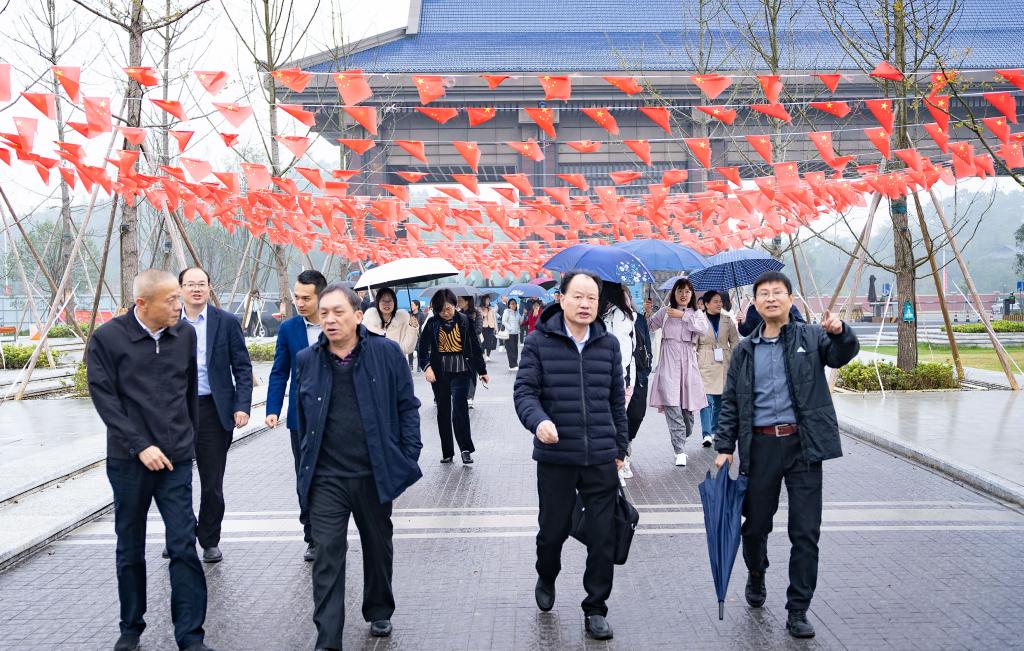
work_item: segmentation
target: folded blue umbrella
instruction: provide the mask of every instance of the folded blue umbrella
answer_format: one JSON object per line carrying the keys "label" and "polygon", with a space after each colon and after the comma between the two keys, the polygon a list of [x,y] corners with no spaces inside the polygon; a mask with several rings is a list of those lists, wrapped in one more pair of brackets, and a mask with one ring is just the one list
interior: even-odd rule
{"label": "folded blue umbrella", "polygon": [[641,260],[627,251],[616,247],[584,244],[578,244],[567,248],[554,256],[543,265],[548,270],[566,272],[576,270],[587,271],[606,281],[633,285],[643,282],[654,282],[653,276]]}
{"label": "folded blue umbrella", "polygon": [[650,271],[690,271],[705,268],[707,263],[704,257],[695,251],[678,243],[656,239],[645,239],[614,243],[613,247],[628,251],[640,259]]}
{"label": "folded blue umbrella", "polygon": [[729,478],[729,464],[725,463],[713,479],[710,470],[698,487],[703,507],[703,511],[709,555],[715,589],[719,604],[719,620],[724,619],[724,604],[730,578],[739,548],[742,506],[747,488],[748,477],[740,475],[735,479]]}
{"label": "folded blue umbrella", "polygon": [[752,249],[740,249],[723,252],[707,259],[708,266],[692,273],[689,277],[696,291],[701,292],[712,290],[726,290],[751,284],[762,274],[769,271],[779,271],[785,266],[782,262],[773,258],[764,251]]}
{"label": "folded blue umbrella", "polygon": [[518,298],[527,298],[550,299],[550,294],[541,285],[529,283],[520,283],[512,285],[505,290],[504,294],[510,297]]}

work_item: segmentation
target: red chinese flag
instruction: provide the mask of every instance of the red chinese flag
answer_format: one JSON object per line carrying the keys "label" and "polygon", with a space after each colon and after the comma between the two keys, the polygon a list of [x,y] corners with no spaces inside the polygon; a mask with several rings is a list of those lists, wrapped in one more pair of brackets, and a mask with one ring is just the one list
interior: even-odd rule
{"label": "red chinese flag", "polygon": [[691,75],[690,79],[709,99],[714,100],[731,85],[731,78],[717,73],[703,75]]}
{"label": "red chinese flag", "polygon": [[362,70],[355,69],[336,73],[332,75],[340,95],[345,105],[354,106],[372,97],[373,93],[366,79]]}
{"label": "red chinese flag", "polygon": [[0,63],[0,102],[7,102],[11,100],[11,67],[9,63]]}
{"label": "red chinese flag", "polygon": [[851,111],[849,105],[843,101],[829,101],[825,102],[813,102],[809,103],[810,107],[830,114],[838,118],[846,117]]}
{"label": "red chinese flag", "polygon": [[627,95],[632,95],[643,91],[643,87],[632,77],[628,77],[604,76],[603,79]]}
{"label": "red chinese flag", "polygon": [[612,135],[619,135],[619,129],[616,121],[606,108],[581,108],[582,112],[588,116],[600,126],[607,130]]}
{"label": "red chinese flag", "polygon": [[983,97],[1007,118],[1012,124],[1017,124],[1017,117],[1016,102],[1014,96],[1007,92],[992,92],[988,93],[984,93]]}
{"label": "red chinese flag", "polygon": [[[994,71],[1009,83],[1022,90],[1024,90],[1024,70],[1020,69],[998,69]],[[0,76],[2,76],[2,72],[0,72]]]}
{"label": "red chinese flag", "polygon": [[502,175],[502,178],[515,188],[522,196],[534,196],[534,190],[526,174],[519,174],[512,174]]}
{"label": "red chinese flag", "polygon": [[445,96],[445,90],[443,78],[439,76],[413,76],[412,78],[420,97],[421,104],[426,105]]}
{"label": "red chinese flag", "polygon": [[314,186],[321,190],[325,188],[324,182],[319,169],[315,168],[300,167],[296,166],[295,170]]}
{"label": "red chinese flag", "polygon": [[98,135],[91,132],[88,124],[69,120],[65,123],[82,136],[90,139]]}
{"label": "red chinese flag", "polygon": [[903,73],[887,62],[880,62],[869,76],[876,78],[884,79],[894,81],[902,81],[904,77]]}
{"label": "red chinese flag", "polygon": [[617,171],[608,173],[609,176],[616,185],[622,185],[630,183],[642,177],[642,173],[634,170],[628,170],[624,171]]}
{"label": "red chinese flag", "polygon": [[670,117],[670,111],[665,107],[659,107],[645,106],[638,109],[667,133],[671,134]]}
{"label": "red chinese flag", "polygon": [[90,136],[102,133],[107,133],[112,131],[112,121],[109,98],[103,97],[83,97],[83,105],[85,110],[86,120],[89,127]]}
{"label": "red chinese flag", "polygon": [[127,67],[123,69],[127,75],[142,86],[148,87],[155,86],[160,82],[153,67]]}
{"label": "red chinese flag", "polygon": [[662,178],[662,185],[667,188],[682,182],[685,182],[688,178],[688,170],[671,169],[665,171]]}
{"label": "red chinese flag", "polygon": [[1008,144],[1010,135],[1009,128],[1006,118],[1000,116],[998,117],[991,117],[983,118],[982,123],[1004,144]]}
{"label": "red chinese flag", "polygon": [[495,186],[494,190],[501,196],[511,203],[516,203],[517,201],[516,190],[512,188],[496,187]]}
{"label": "red chinese flag", "polygon": [[278,82],[284,85],[291,90],[298,93],[304,90],[312,78],[312,74],[305,72],[298,68],[278,69],[269,74]]}
{"label": "red chinese flag", "polygon": [[744,137],[754,150],[769,164],[773,164],[773,152],[772,143],[770,137],[765,135],[745,135]]}
{"label": "red chinese flag", "polygon": [[434,188],[455,200],[459,202],[465,202],[465,196],[461,189],[457,188],[441,187]]}
{"label": "red chinese flag", "polygon": [[753,104],[750,108],[760,113],[787,123],[790,123],[792,119],[790,115],[782,104],[778,103],[771,104]]}
{"label": "red chinese flag", "polygon": [[179,149],[179,153],[184,152],[190,140],[194,134],[194,131],[182,130],[169,130],[169,134],[176,139]]}
{"label": "red chinese flag", "polygon": [[276,106],[287,113],[306,126],[312,127],[315,126],[315,114],[312,112],[304,110],[301,105],[289,104],[279,104]]}
{"label": "red chinese flag", "polygon": [[424,178],[430,174],[424,172],[420,172],[400,171],[395,173],[406,181],[410,183],[416,183],[420,181]]}
{"label": "red chinese flag", "polygon": [[948,83],[955,80],[957,76],[955,72],[944,73],[942,72],[934,72],[930,74],[931,86],[929,93],[929,97],[936,95],[939,92],[948,85]]}
{"label": "red chinese flag", "polygon": [[947,96],[930,96],[923,99],[926,108],[935,121],[944,131],[948,131],[948,125],[950,118],[949,107],[950,98]]}
{"label": "red chinese flag", "polygon": [[887,134],[892,134],[894,123],[894,113],[891,99],[885,98],[864,100],[867,107]]}
{"label": "red chinese flag", "polygon": [[480,150],[476,142],[453,141],[453,146],[463,157],[467,162],[475,174],[477,172],[481,154]]}
{"label": "red chinese flag", "polygon": [[501,83],[510,78],[508,75],[481,74],[481,77],[487,81],[489,89],[493,90],[499,87]]}
{"label": "red chinese flag", "polygon": [[711,165],[711,151],[710,140],[707,138],[686,138],[684,141],[694,157],[701,163],[703,167],[710,169]]}
{"label": "red chinese flag", "polygon": [[32,105],[45,116],[52,121],[56,118],[56,98],[54,94],[50,93],[36,93],[22,92],[21,95]]}
{"label": "red chinese flag", "polygon": [[544,160],[545,156],[539,146],[534,139],[530,138],[525,142],[518,142],[510,141],[505,144],[525,157],[538,162]]}
{"label": "red chinese flag", "polygon": [[429,162],[425,155],[425,147],[423,141],[401,140],[395,140],[393,142],[415,158],[425,163],[429,164]]}
{"label": "red chinese flag", "polygon": [[1015,169],[1024,167],[1024,149],[1019,141],[1014,143],[1002,145],[999,151],[999,155],[1003,158],[1008,169]]}
{"label": "red chinese flag", "polygon": [[372,148],[376,145],[375,141],[368,139],[340,139],[339,137],[338,142],[342,145],[352,150],[358,154],[362,154]]}
{"label": "red chinese flag", "polygon": [[758,80],[769,103],[773,104],[778,103],[779,98],[783,85],[781,79],[778,75],[759,75]]}
{"label": "red chinese flag", "polygon": [[311,142],[310,138],[301,136],[276,136],[275,139],[287,148],[293,155],[297,159],[303,157]]}
{"label": "red chinese flag", "polygon": [[545,107],[543,108],[527,107],[524,110],[539,127],[551,138],[556,138],[556,133],[553,124],[554,112],[550,109]]}
{"label": "red chinese flag", "polygon": [[239,136],[235,133],[219,132],[218,134],[221,138],[224,143],[227,147],[233,147],[237,142]]}
{"label": "red chinese flag", "polygon": [[893,152],[897,157],[905,163],[908,168],[917,171],[923,171],[923,165],[924,159],[920,153],[914,148],[908,148],[904,149],[900,149]]}
{"label": "red chinese flag", "polygon": [[718,167],[714,169],[716,171],[736,186],[741,186],[742,184],[741,178],[739,172],[739,168],[734,166],[728,167]]}
{"label": "red chinese flag", "polygon": [[479,189],[476,175],[472,174],[451,174],[452,179],[468,189],[473,195],[479,195]]}
{"label": "red chinese flag", "polygon": [[407,186],[403,186],[388,184],[383,184],[380,186],[398,198],[407,203],[409,200],[409,192]]}
{"label": "red chinese flag", "polygon": [[146,130],[141,128],[119,127],[119,132],[127,141],[133,145],[138,146],[143,143],[146,137]]}
{"label": "red chinese flag", "polygon": [[164,111],[180,120],[184,121],[188,119],[181,104],[178,100],[166,100],[149,98],[151,102]]}
{"label": "red chinese flag", "polygon": [[568,76],[559,76],[543,75],[538,77],[545,92],[545,100],[569,100],[571,95],[571,83]]}
{"label": "red chinese flag", "polygon": [[79,102],[80,78],[80,68],[71,66],[53,66],[52,69],[56,79],[64,89],[73,103]]}
{"label": "red chinese flag", "polygon": [[458,115],[458,109],[447,107],[443,108],[431,107],[416,107],[417,111],[435,121],[443,125]]}
{"label": "red chinese flag", "polygon": [[890,134],[883,128],[871,128],[863,130],[869,139],[882,154],[884,158],[891,159]]}
{"label": "red chinese flag", "polygon": [[732,125],[737,116],[737,112],[733,109],[729,109],[716,106],[698,106],[697,109],[709,116],[722,122],[727,125]]}
{"label": "red chinese flag", "polygon": [[778,191],[782,192],[799,189],[800,179],[797,162],[784,162],[774,164],[776,182]]}
{"label": "red chinese flag", "polygon": [[542,190],[561,204],[567,208],[571,208],[570,196],[570,192],[569,188],[563,187],[544,187]]}
{"label": "red chinese flag", "polygon": [[209,176],[212,171],[212,167],[210,163],[204,160],[181,157],[179,160],[181,164],[188,173],[191,178],[193,183],[199,183]]}
{"label": "red chinese flag", "polygon": [[835,93],[842,76],[841,74],[815,74],[813,76],[819,79],[831,92]]}
{"label": "red chinese flag", "polygon": [[238,128],[253,114],[253,109],[249,106],[241,105],[234,103],[221,103],[213,102],[212,104],[233,127]]}
{"label": "red chinese flag", "polygon": [[486,107],[482,108],[466,108],[470,127],[474,127],[493,119],[496,115],[495,109],[491,107]]}
{"label": "red chinese flag", "polygon": [[233,195],[238,195],[240,190],[240,184],[238,174],[233,172],[213,172],[213,174],[224,186],[227,191]]}
{"label": "red chinese flag", "polygon": [[580,153],[593,153],[597,151],[601,148],[601,143],[590,140],[584,140],[580,141],[567,141],[564,143]]}
{"label": "red chinese flag", "polygon": [[582,174],[555,174],[558,178],[576,187],[583,192],[587,192],[590,187]]}
{"label": "red chinese flag", "polygon": [[649,142],[646,140],[624,140],[623,143],[635,153],[645,165],[652,165],[650,146]]}
{"label": "red chinese flag", "polygon": [[943,153],[949,153],[949,148],[948,144],[949,140],[949,133],[937,123],[925,123],[924,128],[939,147]]}
{"label": "red chinese flag", "polygon": [[377,124],[377,112],[375,108],[371,107],[355,106],[342,106],[343,110],[358,123],[374,136],[378,135]]}
{"label": "red chinese flag", "polygon": [[358,170],[336,169],[331,171],[331,174],[333,177],[346,182],[351,180],[355,176],[361,172]]}
{"label": "red chinese flag", "polygon": [[215,96],[222,90],[228,79],[227,73],[223,71],[193,71],[200,83],[209,94]]}
{"label": "red chinese flag", "polygon": [[272,180],[268,170],[265,165],[257,164],[242,163],[241,165],[247,184],[249,190],[270,188]]}
{"label": "red chinese flag", "polygon": [[828,163],[835,158],[833,146],[832,132],[808,132],[808,136],[817,149],[822,160]]}

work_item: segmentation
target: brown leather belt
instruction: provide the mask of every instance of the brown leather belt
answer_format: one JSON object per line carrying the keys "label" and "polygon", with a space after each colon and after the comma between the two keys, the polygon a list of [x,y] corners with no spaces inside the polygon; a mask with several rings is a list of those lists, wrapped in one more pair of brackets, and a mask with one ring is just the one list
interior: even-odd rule
{"label": "brown leather belt", "polygon": [[756,426],[752,428],[753,433],[763,435],[778,437],[783,437],[792,435],[798,433],[797,425],[793,424],[780,424],[761,428]]}

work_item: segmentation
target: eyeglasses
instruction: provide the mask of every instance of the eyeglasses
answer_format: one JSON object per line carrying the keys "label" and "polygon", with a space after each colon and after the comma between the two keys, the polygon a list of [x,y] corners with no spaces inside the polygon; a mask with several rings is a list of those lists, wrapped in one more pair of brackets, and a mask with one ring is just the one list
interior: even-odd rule
{"label": "eyeglasses", "polygon": [[197,289],[204,289],[208,287],[208,283],[204,282],[190,282],[182,285],[183,288],[188,290]]}
{"label": "eyeglasses", "polygon": [[760,300],[765,300],[771,298],[781,298],[790,295],[790,292],[784,290],[766,291],[760,291],[756,294],[756,298]]}

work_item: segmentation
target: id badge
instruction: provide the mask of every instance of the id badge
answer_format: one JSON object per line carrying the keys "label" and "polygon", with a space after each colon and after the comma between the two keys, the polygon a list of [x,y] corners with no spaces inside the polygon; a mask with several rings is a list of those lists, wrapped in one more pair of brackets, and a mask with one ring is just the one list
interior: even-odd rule
{"label": "id badge", "polygon": [[718,346],[713,349],[714,357],[714,362],[724,362],[724,350]]}

